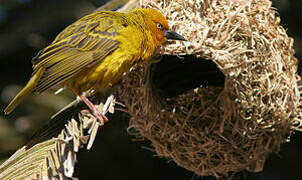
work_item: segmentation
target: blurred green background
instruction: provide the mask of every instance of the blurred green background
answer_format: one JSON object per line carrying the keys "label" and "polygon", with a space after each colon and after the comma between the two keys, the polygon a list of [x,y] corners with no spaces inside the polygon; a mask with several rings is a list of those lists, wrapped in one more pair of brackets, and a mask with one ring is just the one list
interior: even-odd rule
{"label": "blurred green background", "polygon": [[[47,122],[48,118],[55,112],[74,99],[73,93],[65,91],[59,95],[54,95],[53,92],[32,96],[23,103],[9,116],[4,116],[2,111],[12,98],[27,82],[32,72],[31,63],[31,58],[35,56],[37,52],[51,42],[60,31],[77,19],[92,12],[98,7],[102,5],[107,1],[95,0],[0,0],[0,111],[0,163],[6,159],[26,142],[37,129]],[[94,145],[91,151],[82,150],[78,155],[75,176],[81,179],[144,179],[148,180],[155,179],[215,179],[213,178],[202,178],[194,176],[193,173],[179,167],[172,162],[167,163],[167,159],[158,159],[154,152],[141,147],[149,147],[149,143],[135,142],[131,136],[126,133],[128,121],[126,115],[107,124],[99,132]],[[246,172],[242,172],[239,179],[257,180],[268,179],[278,180],[289,179],[302,179],[300,171],[300,162],[302,162],[302,133],[297,133],[292,136],[291,143],[283,144],[279,155],[272,155],[265,165],[264,172],[254,174]],[[289,35],[295,39],[296,56],[299,60],[302,56],[302,14],[300,9],[302,5],[302,0],[273,0],[273,6],[277,8],[281,19],[281,24],[286,28]]]}

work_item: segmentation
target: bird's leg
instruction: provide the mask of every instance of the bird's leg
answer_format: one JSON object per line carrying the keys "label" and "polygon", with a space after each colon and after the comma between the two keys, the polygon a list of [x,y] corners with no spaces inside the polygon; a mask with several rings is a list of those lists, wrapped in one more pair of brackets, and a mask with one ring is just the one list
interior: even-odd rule
{"label": "bird's leg", "polygon": [[97,110],[97,109],[93,103],[85,96],[81,94],[77,94],[89,108],[92,112],[95,117],[99,120],[100,124],[100,126],[103,126],[105,122],[108,122],[109,121],[107,117]]}

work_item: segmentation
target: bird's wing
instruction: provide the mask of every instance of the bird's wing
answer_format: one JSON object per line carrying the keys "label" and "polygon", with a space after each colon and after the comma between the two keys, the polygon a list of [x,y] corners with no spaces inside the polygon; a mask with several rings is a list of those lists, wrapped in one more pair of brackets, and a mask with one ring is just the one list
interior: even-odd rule
{"label": "bird's wing", "polygon": [[34,57],[32,61],[34,69],[34,75],[41,67],[45,68],[45,72],[40,79],[35,89],[35,92],[42,92],[63,82],[80,72],[100,62],[108,55],[117,49],[120,43],[114,38],[123,26],[119,19],[114,16],[109,12],[104,13],[98,12],[93,17],[93,14],[85,17],[72,24],[60,33],[51,45],[40,51],[36,57]]}

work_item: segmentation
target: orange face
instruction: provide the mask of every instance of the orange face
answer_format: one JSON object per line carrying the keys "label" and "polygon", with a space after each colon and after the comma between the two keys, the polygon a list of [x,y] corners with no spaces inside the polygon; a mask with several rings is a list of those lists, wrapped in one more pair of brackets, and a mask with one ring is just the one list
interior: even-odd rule
{"label": "orange face", "polygon": [[175,32],[174,31],[170,31],[169,28],[168,22],[164,16],[159,12],[156,10],[152,9],[148,9],[146,13],[146,14],[151,21],[149,21],[148,25],[151,30],[152,34],[153,33],[156,40],[156,44],[159,46],[166,42],[168,39],[181,40],[185,40],[184,38]]}
{"label": "orange face", "polygon": [[162,44],[167,41],[167,39],[164,35],[164,32],[169,29],[168,21],[166,19],[162,14],[155,10],[151,10],[150,8],[150,14],[148,12],[148,15],[150,15],[151,22],[150,26],[151,26],[152,31],[154,34],[159,44]]}

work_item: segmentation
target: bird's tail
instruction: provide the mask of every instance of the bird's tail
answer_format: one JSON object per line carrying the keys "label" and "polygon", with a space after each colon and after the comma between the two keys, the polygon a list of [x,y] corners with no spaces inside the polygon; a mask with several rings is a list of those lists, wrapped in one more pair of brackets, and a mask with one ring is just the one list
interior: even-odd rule
{"label": "bird's tail", "polygon": [[31,78],[27,84],[14,98],[5,109],[4,112],[6,115],[11,113],[24,99],[26,97],[33,91],[36,86],[38,82],[45,70],[45,68],[41,67]]}

